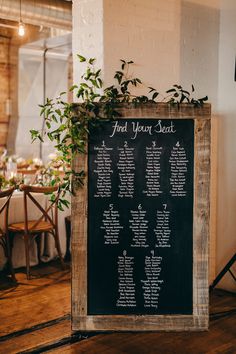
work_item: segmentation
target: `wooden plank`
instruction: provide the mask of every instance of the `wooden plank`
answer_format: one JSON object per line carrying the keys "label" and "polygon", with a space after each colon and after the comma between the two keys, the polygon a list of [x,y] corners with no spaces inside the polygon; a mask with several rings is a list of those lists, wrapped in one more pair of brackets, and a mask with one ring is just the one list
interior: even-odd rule
{"label": "wooden plank", "polygon": [[43,328],[39,330],[33,331],[24,335],[12,338],[6,341],[0,343],[0,353],[9,353],[7,354],[19,353],[19,348],[21,352],[26,351],[35,350],[39,345],[42,346],[51,345],[56,342],[60,340],[66,336],[71,336],[71,324],[70,320],[66,320],[49,327]]}
{"label": "wooden plank", "polygon": [[[1,306],[0,317],[0,337],[10,333],[31,327],[39,323],[49,321],[60,317],[70,313],[70,274],[68,270],[55,273],[55,268],[49,268],[49,274],[44,274],[46,275],[42,278],[38,276],[27,281],[24,273],[16,274],[16,276],[18,283],[11,291],[7,288],[0,293]],[[35,270],[32,266],[32,274],[35,275]]]}
{"label": "wooden plank", "polygon": [[[215,331],[200,333],[189,333],[185,335],[178,333],[172,333],[171,335],[167,333],[135,333],[129,334],[125,333],[100,335],[78,343],[57,348],[53,350],[47,351],[47,353],[67,354],[72,353],[115,354],[127,353],[144,354],[156,353],[175,354],[191,353],[192,354],[233,354],[236,350],[236,340],[231,329],[230,333],[218,327]],[[231,328],[231,326],[235,325],[235,321],[228,320],[225,324]]]}
{"label": "wooden plank", "polygon": [[211,318],[210,323],[210,330],[206,332],[174,333],[163,332],[149,333],[118,333],[100,334],[95,336],[73,344],[68,344],[64,346],[49,350],[47,353],[67,354],[71,353],[116,354],[124,353],[147,354],[153,353],[180,354],[186,353],[197,354],[227,354],[236,352],[236,339],[235,335],[236,321],[235,312],[226,316],[222,314],[223,310],[233,309],[235,306],[235,296],[222,291],[215,290],[211,295],[211,308],[214,313],[221,313],[220,319]]}
{"label": "wooden plank", "polygon": [[[208,262],[209,252],[208,248],[209,236],[210,199],[210,120],[203,120],[199,117],[196,117],[195,126],[195,162],[194,193],[194,210],[193,233],[193,250],[194,254],[193,275],[193,291],[194,309],[193,314],[196,318],[207,317],[209,299],[208,298],[209,289],[208,280]],[[205,328],[208,328],[208,323],[205,323]]]}
{"label": "wooden plank", "polygon": [[210,237],[209,248],[210,246],[209,253],[209,283],[212,283],[216,276],[216,245],[217,223],[217,188],[218,178],[217,176],[218,162],[218,118],[217,116],[213,116],[211,122],[211,166],[210,201],[211,206],[210,219]]}
{"label": "wooden plank", "polygon": [[[76,191],[76,196],[72,198],[72,209],[71,217],[72,235],[74,235],[71,242],[72,257],[78,261],[74,262],[72,260],[72,275],[73,279],[72,284],[72,299],[75,299],[72,302],[72,317],[76,314],[80,313],[85,315],[87,310],[87,298],[85,293],[79,293],[77,289],[83,289],[87,288],[87,262],[85,261],[85,257],[87,246],[87,207],[86,203],[87,193],[87,176],[83,188]],[[79,159],[75,159],[73,162],[73,169],[76,171],[80,171],[82,170],[87,171],[87,162],[86,155],[81,155]]]}
{"label": "wooden plank", "polygon": [[[208,245],[209,241],[210,195],[210,131],[211,108],[209,104],[197,108],[189,105],[183,104],[178,107],[165,104],[148,104],[135,108],[129,104],[125,104],[119,110],[122,117],[129,118],[161,118],[166,119],[193,118],[195,121],[195,146],[194,207],[193,244],[193,276],[194,280],[193,287],[193,315],[185,316],[147,316],[110,316],[87,316],[87,181],[85,181],[85,188],[77,193],[72,202],[72,257],[73,261],[72,268],[72,326],[73,330],[148,330],[204,330],[208,328],[208,258],[209,254]],[[87,159],[85,155],[77,158],[74,162],[74,170],[83,169],[87,174]]]}
{"label": "wooden plank", "polygon": [[[235,303],[236,295],[215,289],[211,294],[210,303],[211,312],[210,323],[210,330],[207,332],[193,333],[119,333],[101,334],[85,339],[86,336],[82,333],[76,333],[72,335],[70,329],[70,321],[66,319],[41,329],[0,342],[0,353],[4,354],[8,354],[28,352],[42,353],[47,349],[46,353],[80,353],[109,354],[124,353],[147,354],[154,353],[181,354],[185,353],[198,354],[204,353],[209,354],[222,353],[227,354],[236,352],[236,341],[235,332],[236,324]],[[17,288],[12,287],[12,285],[5,283],[1,278],[0,295],[0,299],[4,298],[4,311],[7,310],[4,315],[4,322],[14,326],[14,313],[21,312],[20,318],[22,321],[22,325],[18,324],[14,329],[25,329],[25,317],[29,313],[21,311],[21,307],[18,302],[13,301],[14,298],[21,298],[21,303],[28,301],[28,308],[34,307],[33,311],[37,314],[37,323],[45,324],[46,312],[50,312],[51,319],[57,319],[58,310],[54,305],[54,301],[60,308],[60,303],[57,298],[55,300],[56,293],[50,289],[59,285],[59,289],[65,287],[67,290],[67,297],[61,301],[62,309],[64,313],[65,300],[70,308],[70,273],[65,278],[65,272],[61,271],[59,263],[58,266],[59,271],[51,275],[52,267],[47,265],[42,268],[40,278],[30,280],[25,282],[25,274],[17,273],[19,283]],[[42,287],[43,289],[43,298],[49,298],[43,309],[35,303],[32,307],[31,297],[28,297],[28,293],[33,291],[38,294],[39,302],[42,295]],[[1,300],[0,323],[0,333],[4,327],[2,313],[3,306]],[[14,333],[9,332],[10,336]],[[86,335],[90,336],[91,332]]]}

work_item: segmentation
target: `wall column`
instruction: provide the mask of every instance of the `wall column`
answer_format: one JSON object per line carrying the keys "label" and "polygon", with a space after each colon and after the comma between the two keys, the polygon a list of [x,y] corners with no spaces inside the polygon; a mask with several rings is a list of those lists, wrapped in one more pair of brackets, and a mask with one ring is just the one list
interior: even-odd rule
{"label": "wall column", "polygon": [[76,53],[89,57],[94,57],[98,60],[96,66],[102,69],[104,75],[105,85],[111,84],[114,75],[114,71],[120,68],[120,59],[132,60],[136,63],[133,67],[134,74],[141,78],[147,86],[152,86],[162,91],[167,89],[173,84],[179,82],[180,8],[180,1],[172,0],[150,0],[146,3],[141,0],[73,0],[73,44],[74,66],[74,83],[79,83],[82,70],[81,65],[77,65]]}

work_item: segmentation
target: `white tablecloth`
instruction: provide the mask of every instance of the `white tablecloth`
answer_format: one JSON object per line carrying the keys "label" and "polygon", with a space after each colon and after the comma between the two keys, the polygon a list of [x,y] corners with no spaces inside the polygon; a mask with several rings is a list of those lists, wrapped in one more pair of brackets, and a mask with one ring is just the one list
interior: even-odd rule
{"label": "white tablecloth", "polygon": [[[23,192],[15,191],[12,196],[10,203],[9,216],[9,223],[22,222],[24,219]],[[53,236],[49,233],[46,237],[42,235],[40,236],[41,240],[40,245],[41,248],[40,253],[40,257],[41,261],[46,262],[56,257],[57,253]],[[12,251],[12,255],[13,267],[17,268],[25,266],[25,250],[23,236],[21,235],[15,235],[13,247]],[[58,220],[59,236],[62,253],[64,257],[66,250],[66,241],[65,218],[67,216],[71,213],[70,209],[65,208],[63,212],[59,210],[58,213]],[[36,242],[34,238],[31,238],[30,253],[30,263],[32,266],[37,264],[38,260]],[[29,200],[28,209],[29,220],[34,220],[41,216],[39,209]],[[35,194],[34,196],[41,205],[46,206],[48,196],[40,194]],[[4,267],[6,260],[3,249],[0,245],[0,270]],[[0,217],[0,227],[3,227],[3,214]],[[0,199],[0,206],[3,202]]]}

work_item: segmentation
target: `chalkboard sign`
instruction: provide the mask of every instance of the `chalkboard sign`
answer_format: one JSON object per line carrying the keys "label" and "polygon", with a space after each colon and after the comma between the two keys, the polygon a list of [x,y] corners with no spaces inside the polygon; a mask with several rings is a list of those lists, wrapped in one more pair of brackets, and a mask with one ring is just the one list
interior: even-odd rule
{"label": "chalkboard sign", "polygon": [[99,128],[90,129],[88,156],[88,187],[88,314],[167,314],[171,313],[184,314],[192,314],[192,264],[193,200],[194,119],[178,120],[174,121],[165,119],[124,119],[101,124]]}
{"label": "chalkboard sign", "polygon": [[[196,110],[187,111],[184,105],[184,113],[173,111],[171,115],[168,108],[168,118],[165,104],[160,112],[153,112],[152,107],[144,112],[124,109],[124,117],[114,121],[106,121],[95,127],[91,126],[88,144],[88,153],[83,161],[87,174],[87,183],[82,198],[78,196],[74,199],[73,214],[74,243],[72,249],[74,255],[73,276],[73,324],[75,330],[145,330],[162,329],[167,330],[206,329],[208,324],[207,305],[208,298],[206,249],[208,233],[208,219],[202,215],[208,213],[209,205],[208,196],[209,172],[209,106],[207,113],[202,109],[203,116],[195,116]],[[201,178],[205,179],[205,196],[197,195],[202,190]],[[204,265],[204,272],[198,273],[199,261]],[[198,205],[199,198],[205,198],[205,207]],[[196,291],[199,285],[202,289],[201,299]],[[81,219],[81,211],[87,214]]]}

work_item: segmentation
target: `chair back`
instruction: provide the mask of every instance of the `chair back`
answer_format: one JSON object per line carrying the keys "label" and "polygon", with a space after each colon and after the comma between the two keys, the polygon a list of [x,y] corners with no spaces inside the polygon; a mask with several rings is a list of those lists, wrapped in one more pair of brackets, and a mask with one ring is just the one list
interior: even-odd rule
{"label": "chair back", "polygon": [[[6,213],[4,215],[3,226],[4,230],[7,230],[8,222],[8,217],[10,200],[12,195],[14,191],[14,187],[11,187],[11,188],[1,191],[0,192],[0,200],[3,199],[5,199],[2,205],[0,205],[0,216],[2,213]],[[0,236],[4,234],[4,232],[0,226]]]}
{"label": "chair back", "polygon": [[[40,186],[24,185],[20,185],[20,190],[24,192],[24,217],[25,231],[28,233],[32,229],[36,228],[42,220],[46,221],[50,223],[52,228],[57,228],[58,224],[58,203],[60,195],[60,190],[59,186]],[[41,216],[36,220],[35,220],[34,224],[29,227],[28,218],[28,202],[30,199],[33,203],[40,212]],[[56,193],[54,198],[52,201],[48,199],[47,203],[42,206],[36,198],[35,194],[50,194],[52,193]]]}

